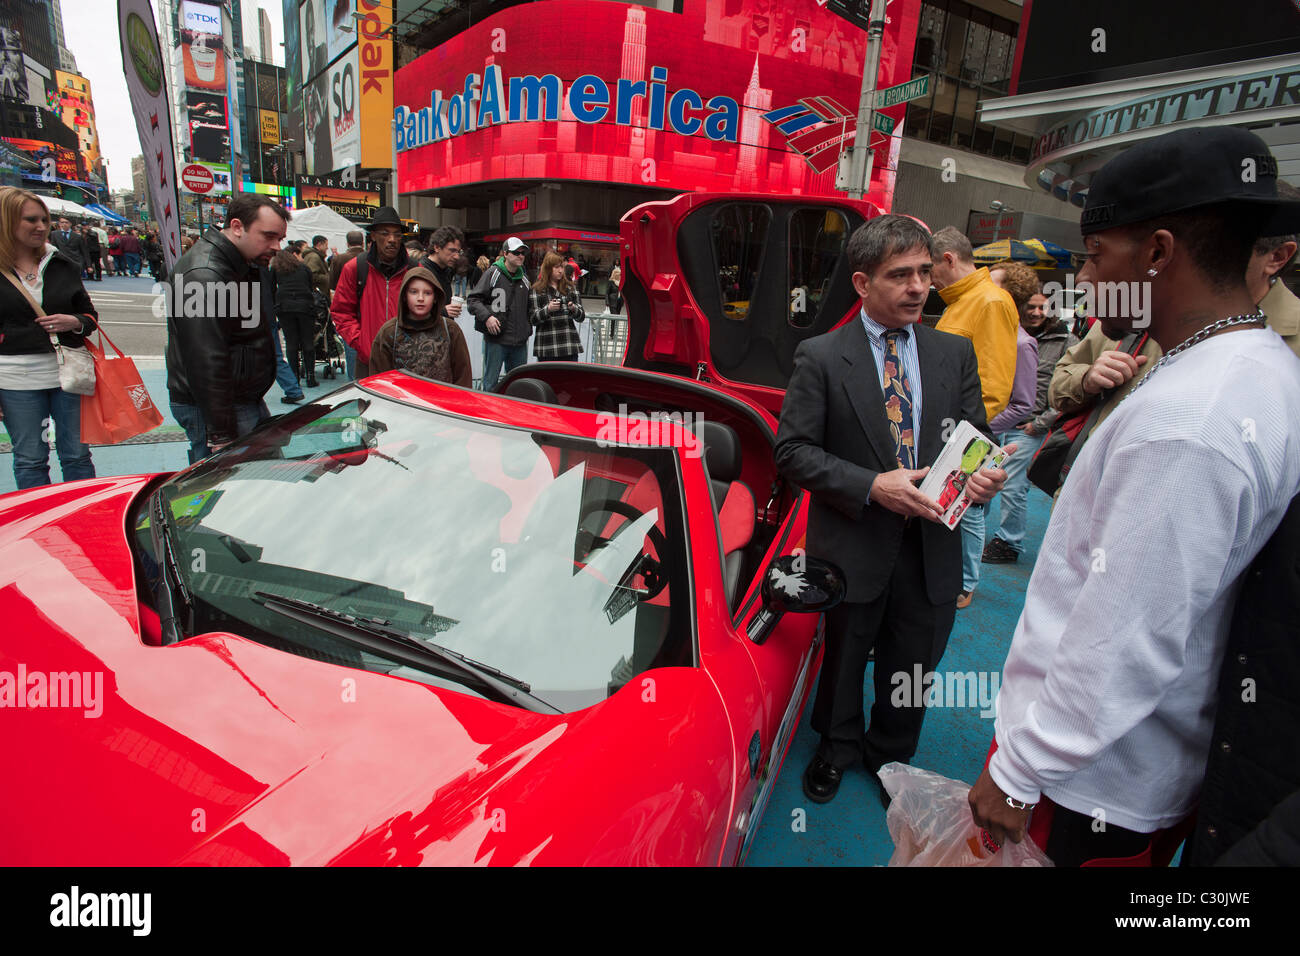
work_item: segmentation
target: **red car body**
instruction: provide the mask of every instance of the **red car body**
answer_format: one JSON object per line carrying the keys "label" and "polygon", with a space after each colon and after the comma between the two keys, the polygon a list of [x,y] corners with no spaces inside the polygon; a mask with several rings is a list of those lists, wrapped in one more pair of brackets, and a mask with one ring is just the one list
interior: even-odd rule
{"label": "red car body", "polygon": [[[743,447],[743,480],[755,496],[755,530],[732,601],[727,599],[719,520],[704,463],[680,434],[675,450],[684,494],[695,663],[646,671],[599,703],[570,713],[540,713],[399,677],[297,656],[229,631],[199,633],[163,647],[157,640],[157,613],[142,600],[128,515],[166,476],[104,478],[17,492],[0,498],[0,760],[16,771],[0,791],[0,864],[60,865],[736,864],[745,854],[820,666],[820,615],[785,613],[759,644],[748,635],[763,624],[762,579],[771,562],[804,546],[806,494],[779,481],[771,458],[778,413],[792,350],[772,347],[838,325],[855,303],[843,257],[827,271],[816,322],[788,336],[788,244],[773,238],[760,254],[770,257],[748,311],[753,361],[737,346],[716,362],[710,334],[731,318],[682,260],[711,251],[692,246],[689,229],[762,206],[775,223],[802,210],[844,221],[838,244],[875,209],[859,202],[690,194],[633,209],[622,222],[623,275],[632,338],[624,368],[552,363],[518,369],[506,383],[526,377],[552,386],[558,405],[453,388],[392,371],[364,381],[365,392],[412,408],[576,438],[596,438],[607,396],[655,407],[691,410],[733,426]],[[17,682],[19,673],[102,675],[100,714],[43,705]],[[758,304],[785,285],[767,320]],[[340,706],[340,686],[351,686],[352,700]]]}

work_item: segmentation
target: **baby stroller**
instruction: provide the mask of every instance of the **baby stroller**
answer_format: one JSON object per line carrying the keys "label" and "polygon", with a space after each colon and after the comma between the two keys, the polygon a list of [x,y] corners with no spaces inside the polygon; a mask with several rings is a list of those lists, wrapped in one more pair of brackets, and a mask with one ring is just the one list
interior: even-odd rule
{"label": "baby stroller", "polygon": [[334,328],[327,298],[319,289],[313,289],[315,313],[314,358],[316,363],[325,363],[323,377],[327,379],[335,379],[336,372],[345,370],[345,360],[344,343]]}
{"label": "baby stroller", "polygon": [[318,315],[316,323],[316,331],[314,341],[315,359],[317,364],[324,363],[323,379],[334,379],[337,373],[345,372],[345,361],[344,342],[335,329],[331,318],[327,312],[323,322]]}

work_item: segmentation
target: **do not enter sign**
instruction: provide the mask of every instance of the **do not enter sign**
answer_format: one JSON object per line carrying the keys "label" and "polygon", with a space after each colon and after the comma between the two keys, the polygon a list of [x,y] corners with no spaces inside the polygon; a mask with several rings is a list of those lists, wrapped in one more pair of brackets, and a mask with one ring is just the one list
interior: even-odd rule
{"label": "do not enter sign", "polygon": [[202,194],[210,192],[214,186],[214,179],[212,171],[202,165],[191,164],[184,167],[181,174],[182,183],[189,191]]}

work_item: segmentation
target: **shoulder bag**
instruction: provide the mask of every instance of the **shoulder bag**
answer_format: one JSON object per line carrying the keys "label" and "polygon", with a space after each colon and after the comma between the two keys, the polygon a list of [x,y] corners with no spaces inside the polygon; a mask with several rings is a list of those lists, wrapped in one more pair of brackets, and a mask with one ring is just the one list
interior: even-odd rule
{"label": "shoulder bag", "polygon": [[[1088,437],[1096,426],[1102,409],[1114,393],[1115,389],[1108,389],[1099,394],[1092,405],[1069,416],[1061,416],[1048,430],[1042,444],[1031,461],[1027,471],[1029,481],[1050,496],[1054,496],[1062,485]],[[1134,356],[1144,347],[1148,337],[1146,333],[1130,333],[1120,343],[1120,349]]]}
{"label": "shoulder bag", "polygon": [[[87,349],[66,347],[59,342],[58,333],[50,332],[50,337],[58,362],[60,387],[63,391],[84,396],[93,395],[95,390],[95,367],[93,358]],[[6,277],[20,292],[34,310],[38,318],[47,315],[40,305],[29,290],[14,274],[6,272]]]}

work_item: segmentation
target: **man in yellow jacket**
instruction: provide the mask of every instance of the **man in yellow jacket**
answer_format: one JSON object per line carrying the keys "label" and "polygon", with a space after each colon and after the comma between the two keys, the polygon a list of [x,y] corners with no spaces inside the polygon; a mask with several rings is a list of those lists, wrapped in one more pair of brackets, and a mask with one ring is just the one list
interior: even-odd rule
{"label": "man in yellow jacket", "polygon": [[[932,240],[933,259],[932,278],[947,307],[937,326],[937,330],[965,337],[971,341],[975,351],[987,420],[991,421],[1008,406],[1016,369],[1018,312],[1010,295],[991,281],[988,268],[975,268],[971,242],[954,227],[948,226],[934,233]],[[984,543],[984,505],[971,505],[960,524],[963,541],[963,589],[956,602],[959,609],[969,605],[978,574]]]}

